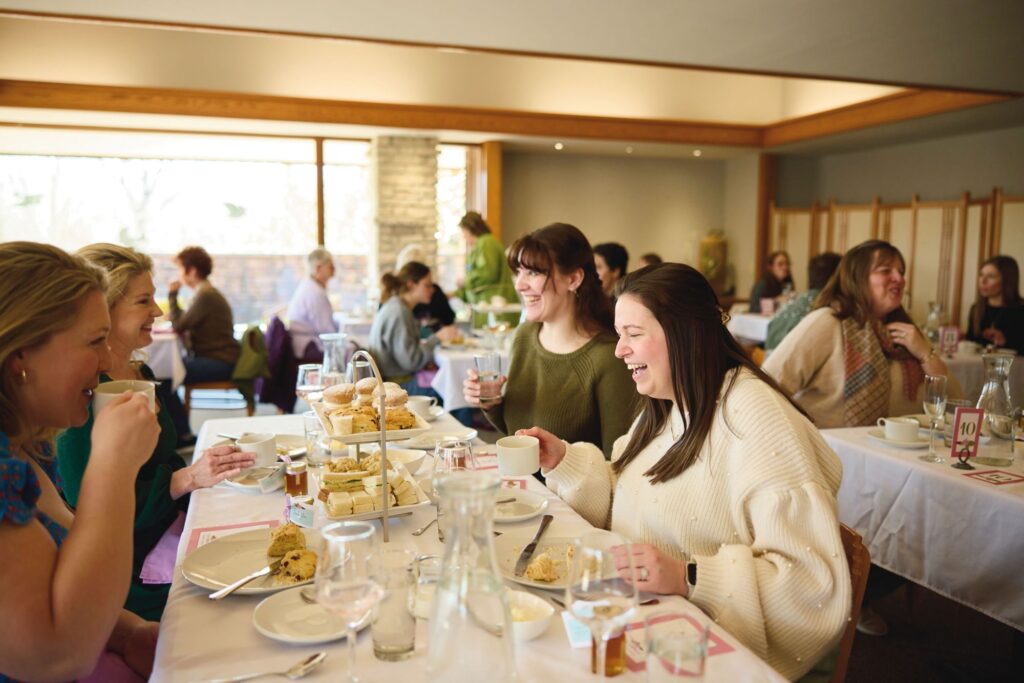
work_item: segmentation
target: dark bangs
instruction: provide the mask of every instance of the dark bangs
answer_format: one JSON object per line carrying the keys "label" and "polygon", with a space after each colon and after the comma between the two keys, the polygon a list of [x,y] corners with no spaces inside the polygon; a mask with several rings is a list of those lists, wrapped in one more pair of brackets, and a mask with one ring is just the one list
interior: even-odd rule
{"label": "dark bangs", "polygon": [[515,275],[521,269],[531,270],[546,275],[550,275],[552,268],[552,258],[546,246],[536,237],[534,232],[518,238],[507,251],[508,264]]}

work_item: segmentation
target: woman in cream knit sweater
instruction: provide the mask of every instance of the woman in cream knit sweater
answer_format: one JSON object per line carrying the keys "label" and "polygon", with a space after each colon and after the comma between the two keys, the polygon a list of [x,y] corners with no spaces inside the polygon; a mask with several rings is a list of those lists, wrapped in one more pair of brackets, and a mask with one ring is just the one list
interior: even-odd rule
{"label": "woman in cream knit sweater", "polygon": [[646,397],[644,410],[627,434],[615,441],[610,464],[591,443],[570,444],[537,427],[519,432],[539,437],[547,485],[597,527],[610,528],[631,539],[639,589],[687,597],[789,679],[802,676],[835,646],[846,624],[852,599],[849,572],[840,537],[835,498],[841,478],[841,464],[813,426],[767,376],[757,369],[725,329],[716,296],[707,281],[695,269],[674,263],[644,268],[626,278],[616,307],[617,355],[630,368],[639,393]]}

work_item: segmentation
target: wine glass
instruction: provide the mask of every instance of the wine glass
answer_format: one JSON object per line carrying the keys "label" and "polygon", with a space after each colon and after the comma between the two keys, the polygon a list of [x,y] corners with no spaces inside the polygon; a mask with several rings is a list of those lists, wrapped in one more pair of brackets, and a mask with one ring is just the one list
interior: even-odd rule
{"label": "wine glass", "polygon": [[353,360],[348,363],[346,374],[346,381],[354,384],[363,379],[373,376],[373,372],[369,362],[365,360]]}
{"label": "wine glass", "polygon": [[947,396],[947,377],[940,375],[926,375],[924,382],[924,395],[923,408],[930,421],[929,444],[929,451],[927,455],[920,456],[921,460],[934,463],[943,463],[944,459],[938,455],[935,450],[934,439],[939,417],[944,415]]}
{"label": "wine glass", "polygon": [[340,617],[345,624],[348,655],[348,683],[359,683],[355,673],[355,650],[356,628],[384,596],[384,588],[372,579],[377,558],[377,537],[373,524],[361,521],[348,521],[329,524],[322,529],[321,534],[324,543],[316,576],[317,601],[322,607]]}
{"label": "wine glass", "polygon": [[450,473],[463,470],[476,470],[476,464],[471,445],[469,441],[450,437],[436,441],[434,459],[432,464],[431,479],[432,494],[435,504],[439,541],[444,542],[444,527],[447,521],[437,501],[438,483],[441,478]]}
{"label": "wine glass", "polygon": [[[590,531],[576,540],[570,562],[565,602],[568,609],[574,617],[589,627],[597,650],[596,672],[605,672],[608,639],[622,632],[636,612],[638,592],[636,587],[635,570],[629,542],[614,531]],[[624,546],[625,552],[620,552],[620,562],[625,561],[625,566],[617,568],[612,549]]]}
{"label": "wine glass", "polygon": [[324,386],[321,381],[322,368],[320,364],[300,364],[298,368],[296,383],[296,396],[308,403],[320,400]]}

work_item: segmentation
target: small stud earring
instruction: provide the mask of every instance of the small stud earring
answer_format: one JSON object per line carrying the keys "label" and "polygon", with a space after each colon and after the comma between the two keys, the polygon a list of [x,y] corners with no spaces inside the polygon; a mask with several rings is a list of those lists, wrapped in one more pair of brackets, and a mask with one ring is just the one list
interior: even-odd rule
{"label": "small stud earring", "polygon": [[20,374],[21,382],[22,386],[23,385],[27,384],[28,377],[27,376],[27,371],[23,368]]}

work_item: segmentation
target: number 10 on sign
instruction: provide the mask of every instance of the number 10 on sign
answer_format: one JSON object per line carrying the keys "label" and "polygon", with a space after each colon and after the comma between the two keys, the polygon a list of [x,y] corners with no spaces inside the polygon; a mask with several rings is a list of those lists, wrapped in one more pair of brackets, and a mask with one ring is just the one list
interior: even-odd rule
{"label": "number 10 on sign", "polygon": [[980,408],[957,408],[954,419],[951,457],[959,461],[952,466],[959,469],[975,469],[967,461],[977,456],[982,422],[984,410]]}

